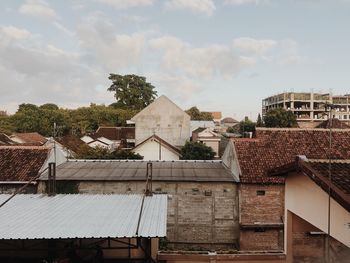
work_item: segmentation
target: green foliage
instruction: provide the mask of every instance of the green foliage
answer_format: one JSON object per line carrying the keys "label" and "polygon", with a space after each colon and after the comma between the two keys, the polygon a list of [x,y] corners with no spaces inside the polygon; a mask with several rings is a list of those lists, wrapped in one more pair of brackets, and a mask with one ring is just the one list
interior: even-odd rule
{"label": "green foliage", "polygon": [[233,127],[228,127],[226,131],[228,133],[238,133],[239,131],[239,125],[237,125]]}
{"label": "green foliage", "polygon": [[259,112],[256,124],[256,127],[263,127],[264,125],[260,114]]}
{"label": "green foliage", "polygon": [[195,106],[185,111],[191,118],[191,120],[213,120],[212,114],[208,112],[202,112]]}
{"label": "green foliage", "polygon": [[215,153],[211,147],[209,147],[202,143],[198,142],[186,142],[186,144],[182,147],[181,152],[181,159],[184,160],[211,160],[215,157]]}
{"label": "green foliage", "polygon": [[122,108],[127,109],[140,110],[144,108],[154,101],[158,93],[153,89],[155,88],[153,85],[146,81],[146,78],[142,76],[133,75],[126,75],[110,74],[109,78],[112,82],[112,85],[108,89],[108,91],[114,92],[117,102],[113,104],[113,107]]}
{"label": "green foliage", "polygon": [[122,126],[126,124],[126,121],[136,114],[137,111],[129,109],[122,109],[101,105],[92,104],[88,107],[82,107],[73,110],[63,109],[54,104],[48,103],[39,107],[32,104],[20,104],[17,112],[13,116],[0,115],[0,132],[10,133],[17,132],[37,132],[45,136],[53,136],[53,127],[56,122],[56,136],[62,136],[71,133],[79,135],[83,135],[87,133],[95,131],[100,126]]}
{"label": "green foliage", "polygon": [[247,132],[255,132],[256,123],[253,122],[246,117],[245,120],[241,121],[239,124],[239,132],[243,135]]}
{"label": "green foliage", "polygon": [[264,117],[264,122],[266,127],[274,127],[285,128],[283,127],[289,128],[294,127],[298,127],[297,121],[295,116],[292,111],[288,111],[282,108],[278,108],[276,109],[272,109],[268,111]]}
{"label": "green foliage", "polygon": [[78,152],[76,158],[81,159],[100,159],[104,160],[117,159],[124,159],[122,160],[129,159],[143,159],[143,156],[140,155],[136,153],[130,152],[132,151],[122,150],[118,149],[118,150],[112,152],[108,149],[105,147],[98,147],[94,148],[88,147],[89,148],[84,147],[85,145],[78,150]]}

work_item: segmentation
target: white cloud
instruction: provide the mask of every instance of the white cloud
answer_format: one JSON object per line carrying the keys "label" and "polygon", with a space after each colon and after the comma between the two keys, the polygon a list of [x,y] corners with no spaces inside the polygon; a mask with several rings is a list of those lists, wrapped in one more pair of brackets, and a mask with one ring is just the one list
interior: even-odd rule
{"label": "white cloud", "polygon": [[257,39],[244,37],[245,38],[237,38],[233,40],[233,47],[241,51],[246,52],[260,54],[265,52],[277,46],[277,41],[268,39],[258,40]]}
{"label": "white cloud", "polygon": [[253,4],[257,5],[263,3],[263,2],[267,2],[269,0],[224,0],[224,4],[233,5],[238,5]]}
{"label": "white cloud", "polygon": [[22,4],[19,8],[19,13],[27,15],[37,17],[50,19],[54,19],[58,18],[58,17],[56,13],[49,5],[46,1],[42,0],[26,0],[24,4]]}
{"label": "white cloud", "polygon": [[2,32],[4,37],[9,37],[9,38],[18,40],[22,39],[26,39],[30,37],[31,37],[31,33],[28,30],[19,28],[12,26],[0,26],[0,32]]}
{"label": "white cloud", "polygon": [[76,34],[75,33],[64,26],[60,23],[56,21],[54,21],[53,24],[56,28],[69,36],[72,37]]}
{"label": "white cloud", "polygon": [[162,52],[162,67],[170,71],[181,72],[192,77],[207,78],[211,78],[217,75],[224,77],[235,77],[242,69],[255,64],[255,59],[252,57],[248,57],[242,56],[237,53],[228,45],[212,45],[204,47],[194,47],[187,43],[175,37],[165,36],[166,37],[161,37],[150,40],[150,46],[153,48]]}
{"label": "white cloud", "polygon": [[170,10],[188,10],[196,14],[201,14],[205,15],[210,16],[212,15],[216,8],[214,2],[211,0],[170,0],[165,3],[165,7]]}
{"label": "white cloud", "polygon": [[128,35],[126,34],[117,34],[114,25],[105,17],[101,13],[97,13],[92,15],[85,20],[78,26],[77,35],[81,46],[88,54],[90,58],[110,71],[114,71],[132,66],[138,65],[142,55],[142,50],[145,43],[144,35],[140,33],[136,33]]}
{"label": "white cloud", "polygon": [[154,5],[152,4],[156,1],[154,0],[94,0],[96,1],[111,6],[116,9],[125,9],[133,7],[147,6]]}

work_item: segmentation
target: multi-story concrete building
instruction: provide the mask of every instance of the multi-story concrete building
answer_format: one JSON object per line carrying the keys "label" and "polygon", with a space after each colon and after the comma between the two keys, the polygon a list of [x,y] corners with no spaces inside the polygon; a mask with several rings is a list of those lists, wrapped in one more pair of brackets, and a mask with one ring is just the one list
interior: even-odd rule
{"label": "multi-story concrete building", "polygon": [[300,127],[315,127],[323,120],[328,119],[328,110],[326,106],[327,103],[335,105],[332,112],[332,117],[343,121],[350,124],[350,94],[339,96],[333,96],[330,94],[323,94],[310,92],[306,93],[288,92],[283,93],[266,98],[262,102],[262,114],[265,115],[268,110],[278,108],[283,108],[287,110],[291,110],[296,116]]}

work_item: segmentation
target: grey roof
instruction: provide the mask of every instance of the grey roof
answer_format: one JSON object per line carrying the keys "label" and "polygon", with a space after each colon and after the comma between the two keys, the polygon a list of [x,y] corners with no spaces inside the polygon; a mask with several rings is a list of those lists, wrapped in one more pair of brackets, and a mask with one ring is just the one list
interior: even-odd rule
{"label": "grey roof", "polygon": [[[63,163],[56,168],[56,180],[99,181],[146,181],[146,171],[147,161],[143,161],[99,160],[74,160]],[[225,167],[221,161],[152,161],[153,167],[153,181],[201,182],[234,182],[235,180],[229,169]],[[47,180],[47,173],[44,173],[40,179],[41,180]]]}
{"label": "grey roof", "polygon": [[[114,238],[131,237],[165,237],[166,235],[167,195],[154,195],[151,197],[145,197],[144,206],[142,213],[138,235],[136,233],[143,195],[58,195],[51,197],[44,195],[23,195],[16,196],[2,207],[0,209],[0,239],[47,239],[70,238],[105,238],[110,237]],[[11,195],[0,195],[0,202],[4,201]]]}

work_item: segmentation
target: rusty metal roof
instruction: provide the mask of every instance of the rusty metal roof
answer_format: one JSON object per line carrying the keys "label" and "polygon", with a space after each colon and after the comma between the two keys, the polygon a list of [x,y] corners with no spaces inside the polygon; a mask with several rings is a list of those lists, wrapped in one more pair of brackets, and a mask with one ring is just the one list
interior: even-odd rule
{"label": "rusty metal roof", "polygon": [[[131,160],[127,161],[123,160],[72,160],[57,166],[56,173],[56,180],[75,180],[79,181],[83,180],[90,181],[145,181],[146,177],[147,161]],[[229,169],[227,169],[221,161],[152,161],[153,167],[153,181],[204,182],[234,182],[235,180]],[[47,180],[47,172],[39,179],[42,180]]]}
{"label": "rusty metal roof", "polygon": [[[0,208],[0,239],[38,239],[79,238],[105,238],[110,237],[114,238],[133,237],[166,237],[167,195],[154,195],[150,197],[145,197],[138,232],[137,229],[143,195],[85,195],[81,194],[73,195],[58,195],[50,197],[46,195],[26,195],[22,194],[16,196]],[[0,203],[6,200],[11,195],[0,195]]]}

